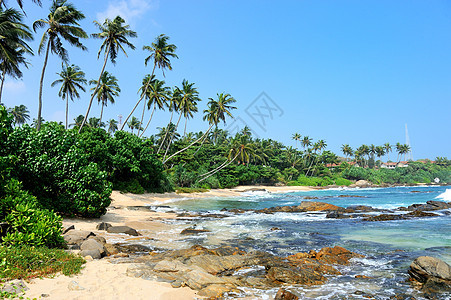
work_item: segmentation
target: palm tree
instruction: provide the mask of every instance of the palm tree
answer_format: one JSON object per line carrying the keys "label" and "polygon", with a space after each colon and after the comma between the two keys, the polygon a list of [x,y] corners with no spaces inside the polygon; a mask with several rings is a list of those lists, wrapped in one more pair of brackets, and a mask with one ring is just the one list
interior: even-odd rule
{"label": "palm tree", "polygon": [[402,155],[404,150],[402,146],[403,145],[398,142],[395,147],[396,147],[396,152],[397,150],[398,156],[397,160],[399,163],[400,159],[401,155]]}
{"label": "palm tree", "polygon": [[244,164],[248,164],[251,160],[256,158],[259,156],[255,152],[255,144],[246,136],[237,134],[237,136],[232,140],[230,150],[229,148],[227,159],[224,163],[217,168],[204,174],[200,175],[201,179],[197,182],[201,182],[229,165],[238,158],[240,163]]}
{"label": "palm tree", "polygon": [[74,119],[74,123],[69,124],[69,127],[80,127],[83,121],[84,117],[83,115],[80,115],[75,118]]}
{"label": "palm tree", "polygon": [[37,130],[40,130],[42,107],[42,93],[44,77],[50,51],[60,57],[64,62],[68,61],[68,55],[67,51],[63,46],[62,39],[66,40],[70,45],[75,46],[83,50],[88,50],[80,41],[80,38],[87,38],[88,36],[84,30],[79,25],[78,21],[79,21],[85,18],[84,14],[79,11],[70,3],[65,0],[53,0],[47,19],[39,19],[33,23],[33,28],[35,32],[37,28],[47,27],[42,36],[38,51],[39,55],[46,47],[45,54],[44,63],[41,75],[40,83],[39,96],[38,115]]}
{"label": "palm tree", "polygon": [[[327,147],[327,143],[323,140],[322,139],[315,143],[314,147],[315,153],[317,149],[320,153],[321,152]],[[316,157],[316,160],[315,165],[312,171],[312,175],[313,175],[315,171],[318,164],[319,157],[320,155]]]}
{"label": "palm tree", "polygon": [[113,133],[118,129],[118,123],[115,119],[111,119],[107,121],[108,131],[108,132],[112,134]]}
{"label": "palm tree", "polygon": [[237,108],[231,105],[237,101],[229,94],[219,93],[221,94],[217,94],[218,100],[214,100],[213,98],[209,98],[208,107],[204,112],[203,120],[207,120],[210,125],[207,131],[203,135],[186,147],[180,150],[173,154],[163,161],[163,164],[170,160],[171,158],[188,149],[195,144],[207,136],[214,124],[216,127],[222,121],[226,123],[226,116],[233,118],[231,111]]}
{"label": "palm tree", "polygon": [[[16,1],[20,8],[21,9],[23,10],[23,0],[16,0]],[[3,5],[6,9],[6,0],[0,0],[0,10]],[[40,7],[42,4],[41,0],[33,0],[31,1],[39,5]]]}
{"label": "palm tree", "polygon": [[[173,96],[177,103],[177,107],[179,112],[179,116],[178,120],[176,124],[176,131],[182,116],[185,116],[185,118],[191,117],[193,116],[193,112],[197,112],[197,102],[202,100],[198,96],[197,88],[194,87],[194,83],[189,83],[185,78],[182,82],[182,88],[177,87],[175,88]],[[172,142],[172,135],[171,139],[165,152],[163,160],[165,160],[170,146]]]}
{"label": "palm tree", "polygon": [[105,127],[105,123],[101,122],[101,120],[100,119],[95,117],[91,117],[88,122],[89,123],[87,123],[89,127],[96,128],[100,128]]}
{"label": "palm tree", "polygon": [[347,160],[348,156],[352,156],[352,155],[354,152],[352,148],[351,148],[349,144],[343,144],[341,148],[343,154],[344,154]]}
{"label": "palm tree", "polygon": [[79,95],[78,89],[85,91],[84,84],[86,84],[85,73],[81,71],[79,67],[72,64],[70,67],[67,63],[66,66],[62,65],[62,70],[60,73],[56,73],[60,76],[60,79],[55,80],[51,85],[53,87],[58,84],[61,84],[61,87],[57,95],[66,101],[66,123],[65,128],[68,129],[68,102],[69,98],[72,102],[74,98],[80,98],[80,93]]}
{"label": "palm tree", "polygon": [[[171,113],[170,118],[168,125],[169,127],[169,124],[172,124],[173,114],[178,111],[178,100],[174,95],[175,88],[174,91],[171,92],[171,97],[170,97],[168,102],[166,103],[168,108]],[[166,135],[164,137],[161,141],[157,154],[159,154],[161,150],[163,147],[163,143],[165,143],[168,133],[168,131],[166,131]]]}
{"label": "palm tree", "polygon": [[[165,86],[165,81],[157,80],[159,79],[154,79],[150,84],[148,88],[146,93],[147,105],[149,109],[153,106],[152,112],[150,118],[140,136],[144,134],[148,127],[152,119],[152,118],[157,106],[159,110],[164,110],[165,104],[169,101],[172,96],[170,88]],[[144,82],[147,81],[146,78],[143,81],[143,87],[142,85],[143,93],[145,89],[144,85]]]}
{"label": "palm tree", "polygon": [[295,140],[295,143],[297,149],[297,142],[300,141],[301,137],[302,136],[298,133],[294,133],[292,136],[292,139]]}
{"label": "palm tree", "polygon": [[388,161],[390,161],[389,154],[392,150],[392,145],[391,147],[390,143],[386,143],[382,146],[385,148],[385,153],[386,153],[388,157],[387,156]]}
{"label": "palm tree", "polygon": [[132,131],[132,135],[135,128],[136,129],[137,129],[141,127],[141,124],[138,118],[134,117],[132,117],[130,121],[127,124]]}
{"label": "palm tree", "polygon": [[89,84],[97,86],[91,89],[97,98],[98,102],[101,106],[100,123],[103,115],[103,110],[105,106],[107,106],[108,102],[115,103],[114,97],[119,95],[119,93],[121,90],[119,87],[117,78],[105,70],[100,78],[100,82],[93,80],[89,80]]}
{"label": "palm tree", "polygon": [[165,146],[167,146],[169,142],[170,141],[166,139],[167,134],[176,136],[173,138],[176,139],[180,136],[179,135],[175,129],[175,125],[174,123],[170,123],[165,127],[158,127],[156,128],[160,131],[156,134],[157,139],[156,143]]}
{"label": "palm tree", "polygon": [[13,115],[14,123],[19,125],[23,124],[28,120],[30,119],[29,112],[26,106],[22,104],[23,105],[15,106],[14,108],[8,109],[8,112]]}
{"label": "palm tree", "polygon": [[384,154],[385,156],[385,150],[384,146],[377,146],[375,150],[376,154],[376,155],[379,159],[379,161]]}
{"label": "palm tree", "polygon": [[80,127],[79,132],[81,131],[88,117],[92,103],[98,88],[109,57],[111,61],[114,65],[119,51],[122,51],[127,57],[127,54],[123,46],[127,46],[133,50],[135,49],[135,46],[128,41],[128,37],[132,38],[137,37],[137,33],[129,29],[130,25],[124,25],[125,20],[118,16],[114,20],[106,19],[103,24],[101,24],[95,20],[94,23],[100,31],[99,33],[95,33],[91,35],[92,37],[103,40],[98,53],[98,59],[103,51],[104,55],[104,62],[95,88],[90,100],[87,111],[82,124]]}
{"label": "palm tree", "polygon": [[[163,73],[163,77],[165,77],[164,71],[167,67],[167,69],[172,70],[172,66],[169,58],[179,58],[175,53],[177,47],[173,44],[168,44],[169,37],[163,34],[156,37],[154,42],[149,46],[143,46],[143,50],[147,50],[152,53],[145,59],[145,67],[151,59],[153,62],[153,67],[152,72],[150,77],[152,78],[156,67],[160,68]],[[126,119],[124,123],[131,117],[135,110],[146,94],[150,82],[148,82],[144,89],[144,91],[134,107]],[[141,123],[143,122],[146,103],[144,103],[142,116]]]}
{"label": "palm tree", "polygon": [[23,15],[19,12],[13,9],[2,10],[0,6],[0,69],[1,73],[0,96],[0,101],[6,75],[12,76],[14,78],[22,78],[22,73],[20,69],[20,65],[29,66],[24,56],[25,53],[33,54],[32,50],[26,42],[33,39],[32,34],[28,26],[22,23],[23,21]]}

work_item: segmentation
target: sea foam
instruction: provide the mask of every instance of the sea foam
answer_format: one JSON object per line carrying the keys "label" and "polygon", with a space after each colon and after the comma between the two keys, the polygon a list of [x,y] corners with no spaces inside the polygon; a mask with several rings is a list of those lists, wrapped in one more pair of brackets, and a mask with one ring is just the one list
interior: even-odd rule
{"label": "sea foam", "polygon": [[446,201],[451,201],[451,189],[446,189],[446,191],[436,197],[436,199],[440,199]]}

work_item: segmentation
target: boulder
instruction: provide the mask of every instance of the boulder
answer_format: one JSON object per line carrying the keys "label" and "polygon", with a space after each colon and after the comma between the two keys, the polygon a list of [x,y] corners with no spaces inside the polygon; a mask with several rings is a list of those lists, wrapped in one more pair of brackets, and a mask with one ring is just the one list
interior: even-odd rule
{"label": "boulder", "polygon": [[413,261],[408,272],[412,280],[420,283],[421,289],[426,295],[427,298],[432,299],[439,299],[440,297],[435,295],[443,293],[451,294],[451,267],[446,263],[438,258],[426,256],[421,256]]}
{"label": "boulder", "polygon": [[426,256],[420,256],[413,261],[408,272],[411,277],[417,281],[424,283],[430,278],[438,278],[446,280],[451,280],[451,267],[446,263],[438,258]]}
{"label": "boulder", "polygon": [[80,250],[81,248],[82,252],[85,251],[98,250],[101,256],[105,255],[105,249],[103,244],[94,239],[90,238],[82,242],[81,246],[80,244]]}
{"label": "boulder", "polygon": [[75,245],[73,244],[81,245],[81,243],[89,237],[91,236],[95,236],[94,232],[89,231],[75,230],[71,230],[64,234],[64,239],[68,245]]}
{"label": "boulder", "polygon": [[96,229],[99,230],[105,230],[105,231],[109,228],[113,226],[110,223],[102,222],[98,224],[97,223]]}
{"label": "boulder", "polygon": [[105,253],[107,256],[114,255],[119,253],[119,251],[116,247],[116,246],[111,244],[105,243],[107,244],[104,244]]}
{"label": "boulder", "polygon": [[100,259],[102,256],[99,250],[97,249],[93,249],[95,250],[83,250],[80,252],[80,256],[85,257],[89,256],[90,257],[93,259]]}
{"label": "boulder", "polygon": [[356,187],[362,188],[371,187],[372,185],[371,183],[365,180],[358,180],[355,184]]}
{"label": "boulder", "polygon": [[294,294],[293,293],[282,288],[280,288],[277,293],[274,299],[275,300],[297,300],[300,298]]}
{"label": "boulder", "polygon": [[135,236],[139,236],[140,234],[134,229],[128,226],[111,226],[113,227],[109,227],[107,230],[108,233],[121,233],[130,235]]}

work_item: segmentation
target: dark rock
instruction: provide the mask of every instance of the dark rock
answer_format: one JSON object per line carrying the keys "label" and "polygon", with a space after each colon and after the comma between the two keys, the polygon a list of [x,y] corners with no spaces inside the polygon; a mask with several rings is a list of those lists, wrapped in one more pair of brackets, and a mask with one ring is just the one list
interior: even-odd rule
{"label": "dark rock", "polygon": [[347,213],[365,212],[370,212],[377,211],[379,210],[372,208],[374,207],[363,205],[353,205],[348,207],[343,211]]}
{"label": "dark rock", "polygon": [[67,232],[71,230],[75,230],[75,226],[72,224],[73,225],[65,226],[63,228],[62,234],[66,234]]}
{"label": "dark rock", "polygon": [[406,219],[406,217],[402,215],[386,214],[382,214],[380,215],[367,217],[362,220],[365,221],[385,221],[398,220],[402,220]]}
{"label": "dark rock", "polygon": [[96,229],[99,230],[105,230],[105,231],[109,228],[113,226],[110,223],[102,222],[98,224],[97,223]]}
{"label": "dark rock", "polygon": [[193,235],[201,233],[210,232],[209,230],[203,229],[189,228],[185,228],[187,229],[182,230],[181,235]]}
{"label": "dark rock", "polygon": [[340,195],[337,197],[342,198],[366,198],[365,196],[355,195]]}
{"label": "dark rock", "polygon": [[273,227],[269,230],[274,231],[280,231],[281,229],[277,227]]}
{"label": "dark rock", "polygon": [[107,244],[104,244],[105,253],[107,256],[114,255],[119,253],[119,251],[115,245],[110,244],[106,243]]}
{"label": "dark rock", "polygon": [[416,210],[427,211],[442,210],[446,209],[451,208],[451,204],[443,201],[441,201],[429,200],[431,201],[427,201],[426,204],[414,204],[407,207],[407,210],[411,210],[412,211]]}
{"label": "dark rock", "polygon": [[113,227],[109,227],[107,230],[108,233],[121,233],[130,235],[135,236],[139,236],[140,234],[134,229],[128,226],[111,226]]}
{"label": "dark rock", "polygon": [[296,212],[319,211],[329,211],[340,210],[341,208],[337,206],[330,204],[322,202],[302,201],[300,205],[296,206],[284,206],[272,207],[254,211],[260,213],[267,213],[269,214],[277,212]]}
{"label": "dark rock", "polygon": [[[122,244],[118,243],[120,244],[115,244],[113,245],[116,250],[116,251],[126,253],[132,254],[133,253],[137,253],[150,252],[153,250],[152,249],[146,246],[138,244]],[[109,248],[113,251],[112,248],[113,247]]]}
{"label": "dark rock", "polygon": [[439,216],[439,215],[434,213],[426,212],[420,210],[416,210],[412,212],[406,214],[406,216],[413,217],[432,217]]}
{"label": "dark rock", "polygon": [[294,294],[293,293],[282,288],[280,288],[277,293],[274,299],[275,300],[297,300],[300,298]]}
{"label": "dark rock", "polygon": [[304,199],[308,200],[312,200],[319,199],[319,197],[311,196],[305,196]]}
{"label": "dark rock", "polygon": [[343,219],[348,218],[353,218],[353,216],[352,215],[348,215],[344,214],[341,212],[337,210],[338,211],[333,211],[327,214],[326,217],[327,218]]}

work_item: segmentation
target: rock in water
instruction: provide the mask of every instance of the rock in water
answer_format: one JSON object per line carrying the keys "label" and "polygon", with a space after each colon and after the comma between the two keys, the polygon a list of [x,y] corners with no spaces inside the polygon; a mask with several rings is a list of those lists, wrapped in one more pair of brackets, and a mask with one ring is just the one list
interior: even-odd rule
{"label": "rock in water", "polygon": [[286,290],[282,288],[280,288],[277,293],[274,299],[275,300],[298,300],[299,298],[299,297],[289,291]]}
{"label": "rock in water", "polygon": [[451,267],[446,263],[438,258],[426,256],[420,256],[412,262],[410,266],[410,270],[408,272],[411,277],[416,280],[423,283],[427,281],[429,278],[434,277],[447,280],[451,280]]}
{"label": "rock in water", "polygon": [[426,256],[421,256],[413,261],[408,272],[412,279],[419,282],[423,284],[421,290],[431,297],[435,297],[433,295],[437,293],[451,293],[451,267],[446,263],[438,258]]}
{"label": "rock in water", "polygon": [[128,226],[111,226],[113,227],[109,227],[107,230],[108,233],[122,233],[135,236],[139,236],[139,233],[134,229]]}

